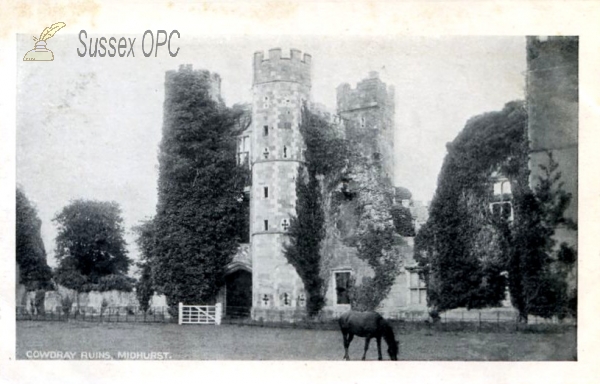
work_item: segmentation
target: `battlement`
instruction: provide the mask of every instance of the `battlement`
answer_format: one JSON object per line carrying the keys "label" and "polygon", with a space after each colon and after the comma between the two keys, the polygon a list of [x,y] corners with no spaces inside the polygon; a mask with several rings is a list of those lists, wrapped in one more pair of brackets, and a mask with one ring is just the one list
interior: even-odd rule
{"label": "battlement", "polygon": [[353,90],[349,83],[343,83],[337,87],[337,105],[338,113],[346,112],[374,107],[387,108],[394,108],[394,95],[395,91],[393,86],[388,86],[380,80],[378,72],[371,71],[367,79],[361,80]]}
{"label": "battlement", "polygon": [[283,57],[281,48],[275,48],[268,51],[268,58],[265,59],[263,51],[255,52],[253,66],[254,71],[253,84],[255,85],[265,83],[281,81],[284,82],[296,82],[310,87],[311,83],[311,64],[312,56],[306,53],[303,56],[301,51],[296,49],[291,49],[288,57]]}
{"label": "battlement", "polygon": [[221,78],[219,74],[211,72],[207,70],[194,70],[192,64],[187,64],[183,65],[180,65],[178,70],[167,70],[165,76],[165,87],[168,88],[169,84],[174,81],[176,77],[181,75],[190,74],[204,82],[208,85],[209,94],[214,101],[219,101],[221,96]]}

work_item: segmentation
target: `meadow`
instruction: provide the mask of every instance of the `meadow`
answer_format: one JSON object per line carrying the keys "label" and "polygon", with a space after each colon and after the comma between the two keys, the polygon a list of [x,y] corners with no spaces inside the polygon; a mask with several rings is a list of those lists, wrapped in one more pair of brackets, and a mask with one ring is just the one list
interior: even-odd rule
{"label": "meadow", "polygon": [[[17,321],[16,359],[45,358],[40,352],[55,351],[54,358],[62,358],[61,354],[76,359],[104,359],[108,358],[194,360],[341,360],[343,355],[342,334],[336,329],[311,329],[264,327],[252,325],[223,324],[219,326],[211,325],[180,325],[168,323],[94,323],[77,321],[59,322]],[[576,327],[564,327],[550,331],[546,330],[509,332],[477,332],[470,330],[445,331],[433,329],[412,329],[396,324],[395,330],[401,346],[399,360],[414,361],[576,361]],[[355,338],[350,347],[350,356],[354,361],[361,358],[365,339]],[[366,360],[377,360],[376,342],[372,340]],[[388,358],[386,352],[387,346],[382,342],[383,358]]]}

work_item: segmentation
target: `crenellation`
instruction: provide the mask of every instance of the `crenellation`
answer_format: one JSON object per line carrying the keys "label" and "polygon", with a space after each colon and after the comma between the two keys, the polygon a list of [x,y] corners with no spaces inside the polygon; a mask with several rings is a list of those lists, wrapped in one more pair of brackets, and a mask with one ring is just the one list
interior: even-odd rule
{"label": "crenellation", "polygon": [[268,51],[268,57],[265,61],[263,52],[256,52],[254,55],[254,77],[253,84],[259,84],[282,81],[287,82],[295,82],[310,87],[311,83],[310,73],[311,67],[311,56],[307,54],[302,55],[302,51],[295,49],[291,49],[289,53],[289,57],[283,57],[281,48],[275,48]]}
{"label": "crenellation", "polygon": [[[337,87],[338,112],[332,114],[325,106],[311,101],[311,56],[296,49],[290,49],[288,57],[279,47],[263,52],[255,52],[253,59],[254,73],[252,91],[251,125],[244,134],[248,134],[251,150],[248,157],[252,174],[252,184],[249,188],[250,200],[250,237],[252,285],[251,315],[255,319],[271,319],[274,315],[280,320],[292,321],[295,317],[304,313],[307,298],[302,280],[294,268],[284,256],[284,246],[288,240],[287,232],[292,218],[296,215],[296,178],[303,163],[306,146],[300,130],[303,105],[307,105],[312,111],[336,126],[342,136],[348,137],[348,126],[356,127],[366,133],[354,148],[375,161],[380,160],[389,176],[393,171],[393,146],[394,88],[382,82],[377,72],[373,71],[353,89],[347,82]],[[333,301],[336,294],[334,275],[341,270],[351,271],[358,277],[372,276],[373,272],[367,263],[357,258],[357,249],[331,239],[323,245],[333,254],[323,272],[327,286],[325,314],[332,315],[346,308]],[[349,206],[347,214],[354,220],[355,209]],[[351,120],[356,123],[345,125]]]}

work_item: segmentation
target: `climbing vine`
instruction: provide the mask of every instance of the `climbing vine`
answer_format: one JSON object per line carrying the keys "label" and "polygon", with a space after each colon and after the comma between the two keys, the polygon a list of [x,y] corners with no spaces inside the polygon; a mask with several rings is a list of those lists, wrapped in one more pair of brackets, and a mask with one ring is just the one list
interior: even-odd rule
{"label": "climbing vine", "polygon": [[[557,252],[553,237],[556,225],[575,226],[562,216],[571,197],[561,189],[560,175],[557,171],[558,166],[549,153],[549,164],[542,167],[542,175],[533,191],[529,184],[527,125],[527,112],[522,102],[510,102],[501,110],[472,118],[454,141],[448,145],[448,152],[441,171],[435,197],[431,203],[429,220],[419,232],[415,240],[415,257],[421,268],[422,277],[426,283],[429,305],[435,310],[441,311],[459,307],[476,308],[499,305],[505,297],[505,291],[508,284],[513,304],[524,321],[531,314],[548,317],[563,311],[569,304],[566,292],[566,272],[576,257],[576,252],[564,243]],[[493,214],[490,209],[492,195],[490,177],[496,170],[509,179],[512,191],[513,221],[507,220]]]}

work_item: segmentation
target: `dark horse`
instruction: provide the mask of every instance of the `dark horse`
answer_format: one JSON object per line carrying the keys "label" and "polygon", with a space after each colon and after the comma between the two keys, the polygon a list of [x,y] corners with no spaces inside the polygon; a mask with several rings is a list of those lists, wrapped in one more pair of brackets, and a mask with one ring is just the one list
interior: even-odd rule
{"label": "dark horse", "polygon": [[365,345],[362,360],[365,360],[371,338],[376,338],[378,351],[378,359],[382,361],[381,344],[381,338],[384,338],[388,346],[388,353],[392,361],[397,359],[399,345],[395,338],[393,330],[387,321],[379,314],[375,312],[366,312],[348,311],[339,317],[339,323],[343,338],[345,352],[344,359],[349,360],[348,350],[349,346],[355,335],[361,337],[365,337]]}

